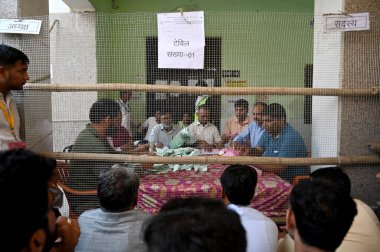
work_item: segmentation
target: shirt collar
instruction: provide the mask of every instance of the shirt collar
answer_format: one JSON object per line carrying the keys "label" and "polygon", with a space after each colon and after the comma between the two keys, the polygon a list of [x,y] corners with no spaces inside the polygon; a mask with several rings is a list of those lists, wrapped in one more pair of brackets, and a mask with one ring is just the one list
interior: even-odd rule
{"label": "shirt collar", "polygon": [[210,125],[210,124],[208,121],[207,124],[204,126],[198,121],[196,121],[196,126],[200,126],[206,127]]}
{"label": "shirt collar", "polygon": [[239,216],[243,214],[243,210],[241,209],[240,208],[240,207],[234,204],[229,204],[227,207],[227,208],[232,210],[238,214]]}
{"label": "shirt collar", "polygon": [[[165,130],[164,127],[164,125],[162,124],[160,124],[160,128],[162,131]],[[173,124],[171,124],[171,128],[168,132],[172,131],[174,129]]]}

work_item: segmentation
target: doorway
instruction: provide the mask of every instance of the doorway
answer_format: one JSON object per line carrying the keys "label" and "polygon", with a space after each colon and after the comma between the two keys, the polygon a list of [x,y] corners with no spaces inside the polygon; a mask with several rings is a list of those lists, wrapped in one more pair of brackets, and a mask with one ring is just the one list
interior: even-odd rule
{"label": "doorway", "polygon": [[[205,81],[210,86],[221,87],[221,38],[217,37],[206,37],[205,42],[204,65],[204,69],[174,69],[158,68],[158,42],[157,37],[146,37],[147,84],[181,85],[180,86],[196,85],[197,81]],[[182,114],[185,112],[195,113],[195,106],[196,94],[170,94],[146,92],[146,113],[148,117],[153,116],[156,110],[160,110],[164,105],[172,112],[174,124],[181,119]],[[220,96],[212,96],[209,104],[211,108],[212,122],[220,129],[221,108],[220,110],[221,99]]]}

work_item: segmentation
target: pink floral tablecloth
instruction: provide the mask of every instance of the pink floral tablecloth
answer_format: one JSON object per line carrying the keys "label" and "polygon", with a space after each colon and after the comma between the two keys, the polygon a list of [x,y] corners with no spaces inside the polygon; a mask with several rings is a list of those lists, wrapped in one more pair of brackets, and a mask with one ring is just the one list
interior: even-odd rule
{"label": "pink floral tablecloth", "polygon": [[[140,178],[140,185],[138,206],[146,211],[154,214],[158,212],[161,207],[168,199],[176,197],[203,196],[214,198],[221,198],[221,192],[220,177],[223,171],[228,166],[224,165],[208,165],[208,172],[183,171],[169,172],[164,174],[144,175]],[[259,178],[254,199],[253,200],[251,206],[262,212],[269,217],[274,218],[279,218],[284,217],[292,186],[287,182],[283,180],[273,173],[269,173],[263,172]]]}

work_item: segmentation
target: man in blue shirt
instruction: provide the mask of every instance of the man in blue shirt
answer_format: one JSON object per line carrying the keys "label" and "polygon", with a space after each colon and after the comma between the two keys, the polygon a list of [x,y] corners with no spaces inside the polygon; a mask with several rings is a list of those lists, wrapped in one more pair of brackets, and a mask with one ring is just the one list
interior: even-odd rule
{"label": "man in blue shirt", "polygon": [[[277,103],[274,103],[269,105],[263,112],[262,118],[263,126],[265,130],[257,145],[257,147],[249,151],[249,155],[269,157],[290,158],[301,158],[307,156],[307,151],[303,140],[299,133],[291,126],[286,121],[286,112],[283,106]],[[268,165],[262,165],[258,166],[261,170],[275,172],[282,178],[291,181],[294,176],[307,175],[309,172],[306,166],[288,166],[281,164],[275,165],[272,164]]]}
{"label": "man in blue shirt", "polygon": [[252,112],[252,116],[253,120],[243,131],[234,138],[232,145],[232,147],[239,151],[240,155],[249,155],[250,149],[255,148],[261,137],[264,131],[262,123],[262,114],[263,110],[267,107],[267,104],[262,102],[256,102],[253,108]]}

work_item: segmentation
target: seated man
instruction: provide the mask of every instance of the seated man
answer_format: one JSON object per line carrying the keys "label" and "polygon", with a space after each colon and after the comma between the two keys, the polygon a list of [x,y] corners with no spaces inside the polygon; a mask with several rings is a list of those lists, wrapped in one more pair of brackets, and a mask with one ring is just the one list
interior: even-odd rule
{"label": "seated man", "polygon": [[242,224],[246,230],[247,248],[246,252],[252,252],[256,251],[265,252],[275,252],[277,248],[278,230],[276,224],[269,218],[264,215],[260,212],[254,209],[249,206],[254,196],[257,182],[257,173],[253,167],[241,165],[230,165],[223,173],[220,179],[222,187],[222,199],[227,207],[239,214]]}
{"label": "seated man", "polygon": [[111,137],[107,137],[107,139],[109,143],[113,148],[114,150],[119,152],[122,151],[122,147],[126,150],[130,150],[134,148],[132,141],[132,136],[128,130],[124,127],[120,125],[116,131],[116,133]]}
{"label": "seated man", "polygon": [[171,112],[167,111],[163,111],[161,114],[161,123],[153,127],[153,128],[150,135],[149,141],[150,143],[154,143],[158,148],[162,148],[165,146],[169,146],[170,142],[176,135],[180,130],[177,124],[172,124],[172,116]]}
{"label": "seated man", "polygon": [[146,133],[144,140],[147,142],[149,141],[150,134],[154,126],[155,126],[161,123],[161,115],[160,110],[158,110],[155,112],[155,116],[150,117],[145,121],[143,123],[138,130],[139,133],[141,133],[145,130],[147,130]]}
{"label": "seated man", "polygon": [[[250,148],[244,153],[240,153],[243,155],[249,155],[269,157],[295,158],[300,157],[306,157],[307,155],[306,147],[302,138],[296,130],[286,122],[286,113],[284,107],[276,102],[267,106],[267,108],[263,110],[262,120],[265,131],[259,141],[256,148]],[[307,175],[309,172],[306,166],[296,166],[274,165],[260,165],[257,167],[265,171],[269,171],[277,173],[282,178],[291,181],[294,176],[303,175]]]}
{"label": "seated man", "polygon": [[[107,140],[107,137],[112,137],[117,131],[121,123],[121,114],[119,105],[114,100],[104,99],[95,102],[92,106],[89,113],[90,123],[86,125],[86,128],[78,136],[70,152],[88,153],[111,154],[118,153],[112,148]],[[100,172],[103,169],[110,168],[115,162],[103,161],[75,160],[70,160],[70,186],[75,189],[84,190],[91,190],[96,189],[96,184],[98,180]],[[128,150],[128,153],[140,153],[148,148],[147,145],[132,150]],[[123,150],[123,146],[121,146],[121,150]]]}
{"label": "seated man", "polygon": [[253,119],[246,114],[248,114],[248,110],[249,102],[244,99],[239,99],[239,100],[235,102],[234,106],[235,112],[235,116],[227,120],[222,137],[223,142],[226,143],[233,139],[244,130],[246,129],[248,125],[252,120]]}
{"label": "seated man", "polygon": [[26,150],[18,149],[0,153],[0,200],[2,203],[0,210],[0,214],[4,217],[1,224],[3,230],[0,237],[1,247],[1,251],[20,251],[38,252],[42,251],[61,252],[73,251],[78,241],[79,235],[79,229],[76,223],[67,218],[60,216],[56,218],[54,211],[62,202],[62,198],[59,190],[48,188],[48,183],[53,175],[56,164],[55,160],[43,157]]}
{"label": "seated man", "polygon": [[132,170],[120,166],[103,172],[100,176],[98,184],[98,195],[100,208],[86,211],[80,215],[78,220],[80,225],[81,233],[79,241],[75,251],[145,251],[146,247],[142,238],[142,223],[151,216],[141,210],[135,209],[137,202],[139,183],[139,178]]}
{"label": "seated man", "polygon": [[[378,219],[373,210],[365,203],[358,199],[354,199],[358,213],[355,217],[352,225],[341,244],[336,250],[338,252],[355,252],[357,251],[374,252],[378,251],[380,247],[380,224]],[[344,193],[350,195],[351,193],[351,183],[349,177],[340,168],[334,167],[330,167],[328,168],[321,168],[311,173],[311,178],[313,182],[323,183],[329,186],[340,190]],[[294,243],[288,234],[284,239],[279,242],[279,252],[294,252]]]}
{"label": "seated man", "polygon": [[191,134],[196,140],[195,147],[208,150],[212,150],[214,148],[223,148],[223,143],[218,130],[217,127],[210,123],[209,124],[210,113],[210,109],[204,105],[199,107],[197,113],[198,117],[198,121],[196,121],[189,125],[188,128],[190,130]]}
{"label": "seated man", "polygon": [[223,206],[223,203],[214,199],[201,198],[189,199],[180,199],[168,202],[171,206],[166,208],[166,210],[161,212],[148,221],[144,233],[144,240],[148,247],[148,252],[175,252],[179,251],[184,252],[222,252],[227,251],[246,252],[246,241],[245,232],[238,215],[234,212],[227,209]]}
{"label": "seated man", "polygon": [[262,135],[264,131],[264,129],[262,123],[262,114],[263,110],[267,107],[267,104],[262,102],[256,102],[252,110],[252,119],[253,119],[247,127],[233,139],[233,141],[232,146],[241,153],[245,153],[249,148],[255,148]]}
{"label": "seated man", "polygon": [[335,251],[341,243],[349,229],[357,212],[355,203],[351,197],[347,194],[342,193],[340,190],[322,183],[311,181],[307,181],[298,184],[293,188],[290,200],[291,206],[286,219],[288,232],[294,238],[295,244],[295,251]]}
{"label": "seated man", "polygon": [[189,126],[192,122],[192,114],[189,112],[184,112],[182,115],[182,120],[177,122],[179,126],[181,130],[182,129]]}

